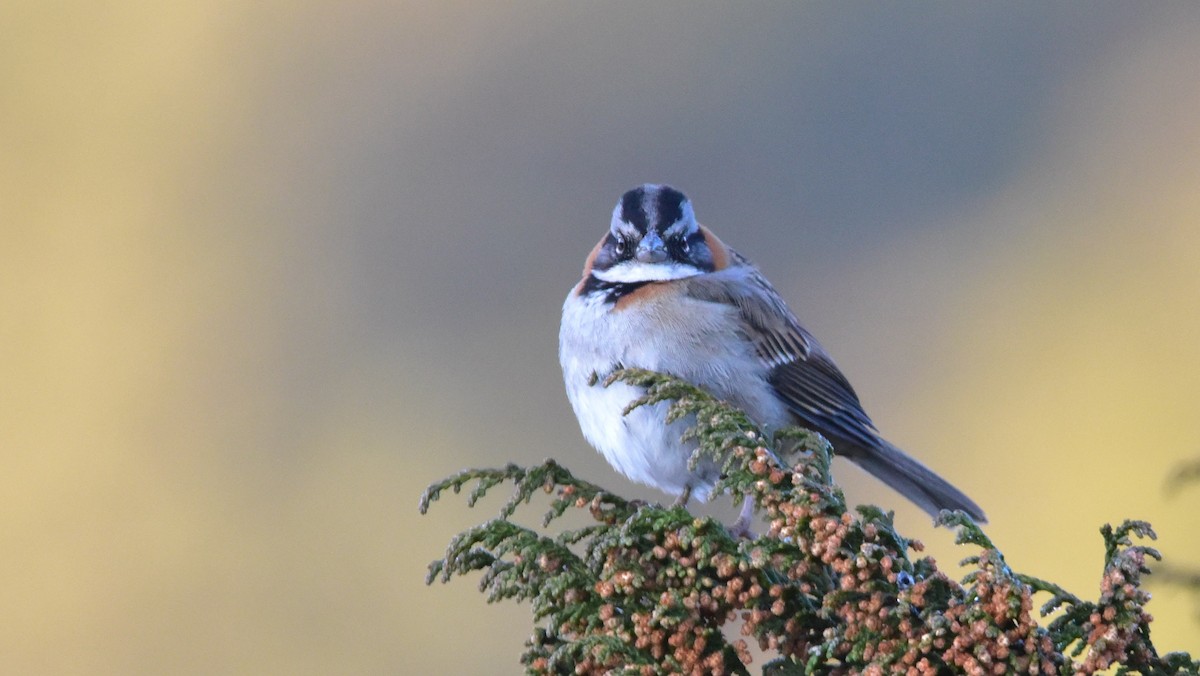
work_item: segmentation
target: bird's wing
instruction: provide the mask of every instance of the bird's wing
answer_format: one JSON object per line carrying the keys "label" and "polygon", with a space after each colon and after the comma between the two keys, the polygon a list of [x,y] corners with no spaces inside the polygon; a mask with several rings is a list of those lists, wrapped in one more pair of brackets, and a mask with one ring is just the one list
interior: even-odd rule
{"label": "bird's wing", "polygon": [[863,409],[854,390],[824,349],[800,324],[780,296],[763,276],[748,263],[686,280],[687,294],[695,298],[736,307],[746,336],[754,345],[758,355],[768,369],[768,381],[801,424],[832,438],[871,448],[880,443],[875,426]]}

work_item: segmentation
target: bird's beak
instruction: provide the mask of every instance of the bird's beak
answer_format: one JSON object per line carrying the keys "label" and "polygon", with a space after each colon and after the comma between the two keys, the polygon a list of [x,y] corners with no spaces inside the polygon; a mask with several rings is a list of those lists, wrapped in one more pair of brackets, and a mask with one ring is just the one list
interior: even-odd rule
{"label": "bird's beak", "polygon": [[642,263],[654,264],[664,262],[668,257],[665,244],[656,232],[652,231],[644,236],[639,243],[636,252],[636,260]]}

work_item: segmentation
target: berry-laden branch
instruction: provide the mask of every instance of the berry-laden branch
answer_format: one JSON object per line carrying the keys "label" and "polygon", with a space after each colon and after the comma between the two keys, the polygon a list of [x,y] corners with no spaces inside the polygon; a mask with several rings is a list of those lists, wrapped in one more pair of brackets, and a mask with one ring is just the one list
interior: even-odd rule
{"label": "berry-laden branch", "polygon": [[[749,674],[749,640],[771,655],[763,674],[1088,674],[1115,668],[1116,673],[1177,674],[1200,672],[1200,665],[1183,652],[1159,656],[1151,643],[1142,582],[1147,558],[1159,558],[1156,551],[1133,540],[1155,536],[1147,523],[1135,522],[1104,528],[1105,566],[1099,599],[1087,602],[1051,583],[1013,572],[979,526],[962,512],[942,512],[940,523],[957,529],[959,543],[979,550],[963,562],[971,568],[961,582],[949,578],[930,557],[921,556],[922,544],[897,534],[891,514],[870,506],[851,510],[830,475],[831,447],[819,435],[797,428],[766,438],[745,415],[681,380],[629,368],[607,378],[645,388],[630,408],[669,401],[668,418],[688,420],[698,451],[723,462],[723,477],[716,489],[752,498],[767,521],[767,531],[753,540],[735,538],[716,519],[692,517],[686,510],[631,502],[578,478],[552,460],[536,467],[465,471],[429,487],[420,500],[422,514],[443,491],[471,485],[470,504],[501,483],[515,488],[498,517],[454,537],[443,559],[432,562],[427,582],[480,571],[488,601],[514,599],[530,601],[535,625],[521,660],[530,674]],[[542,530],[570,510],[586,510],[591,524],[553,534],[518,526],[509,518],[540,489],[553,496]],[[1032,612],[1034,593],[1050,594],[1041,612],[1064,611],[1043,628]],[[730,627],[745,638],[729,639]]]}

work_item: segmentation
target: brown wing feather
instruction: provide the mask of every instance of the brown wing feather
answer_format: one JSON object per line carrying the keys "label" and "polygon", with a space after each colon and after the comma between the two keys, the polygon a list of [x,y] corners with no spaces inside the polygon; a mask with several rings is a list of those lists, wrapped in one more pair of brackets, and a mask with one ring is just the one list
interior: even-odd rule
{"label": "brown wing feather", "polygon": [[[800,325],[786,304],[766,279],[744,258],[732,251],[736,263],[727,270],[686,280],[687,292],[690,296],[737,307],[747,338],[753,341],[758,355],[769,369],[769,381],[800,423],[821,433],[834,441],[869,448],[876,446],[880,441],[874,425],[863,409],[853,388],[815,338]],[[853,450],[839,447],[844,452]]]}
{"label": "brown wing feather", "polygon": [[962,509],[980,522],[986,522],[986,516],[976,503],[948,482],[880,437],[873,423],[863,409],[853,388],[820,344],[799,323],[776,291],[754,266],[730,249],[731,268],[685,280],[686,293],[694,297],[736,307],[747,339],[753,341],[759,357],[768,368],[768,381],[799,423],[826,436],[839,454],[849,458],[934,516],[942,509]]}

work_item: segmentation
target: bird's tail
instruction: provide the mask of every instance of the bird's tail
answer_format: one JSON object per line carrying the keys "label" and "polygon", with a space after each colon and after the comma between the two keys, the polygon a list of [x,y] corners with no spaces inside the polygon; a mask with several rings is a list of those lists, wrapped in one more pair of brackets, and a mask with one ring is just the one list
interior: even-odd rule
{"label": "bird's tail", "polygon": [[980,523],[986,522],[986,516],[978,505],[958,489],[916,460],[885,440],[879,439],[879,445],[869,448],[857,448],[848,458],[903,495],[935,518],[941,509],[961,510]]}

